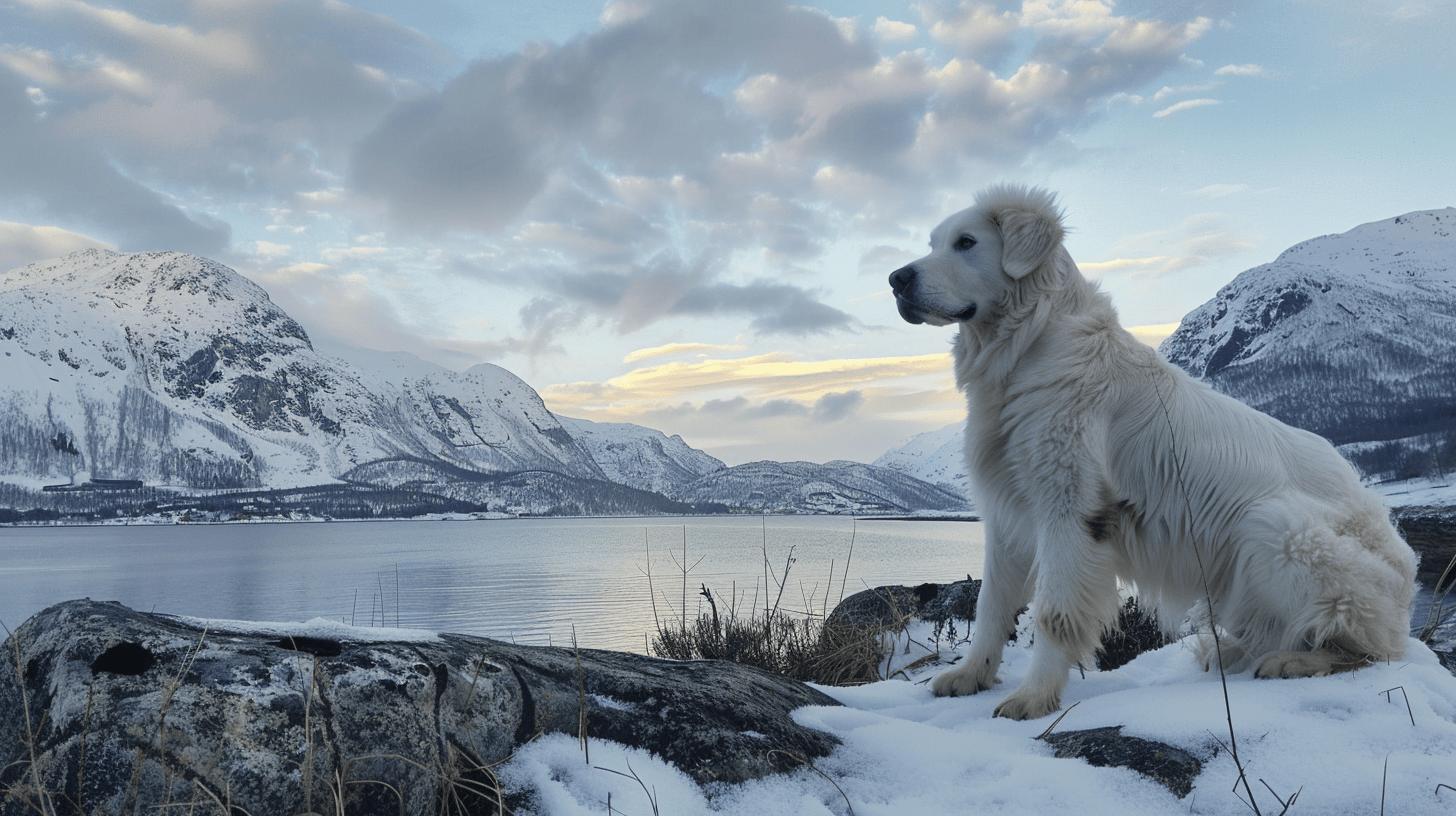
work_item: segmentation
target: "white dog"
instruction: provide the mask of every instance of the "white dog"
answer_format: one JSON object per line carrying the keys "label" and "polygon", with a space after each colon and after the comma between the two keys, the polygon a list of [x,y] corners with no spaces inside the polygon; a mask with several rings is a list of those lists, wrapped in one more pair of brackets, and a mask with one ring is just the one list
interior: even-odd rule
{"label": "white dog", "polygon": [[1062,216],[1052,194],[1040,189],[1000,185],[983,192],[972,207],[948,218],[931,233],[931,253],[890,275],[901,317],[912,323],[959,324],[954,370],[970,404],[966,445],[973,491],[986,520],[987,540],[975,632],[966,660],[934,680],[936,695],[972,694],[991,687],[1019,609],[1033,600],[1035,631],[1032,665],[1024,683],[998,706],[995,715],[1026,720],[1057,710],[1070,668],[1090,655],[1119,613],[1119,580],[1132,587],[1175,629],[1190,614],[1208,637],[1207,586],[1229,671],[1255,666],[1258,677],[1313,676],[1403,655],[1417,559],[1389,522],[1382,500],[1360,486],[1356,473],[1323,438],[1281,423],[1195,381],[1121,328],[1109,297],[1085,279],[1063,246]]}

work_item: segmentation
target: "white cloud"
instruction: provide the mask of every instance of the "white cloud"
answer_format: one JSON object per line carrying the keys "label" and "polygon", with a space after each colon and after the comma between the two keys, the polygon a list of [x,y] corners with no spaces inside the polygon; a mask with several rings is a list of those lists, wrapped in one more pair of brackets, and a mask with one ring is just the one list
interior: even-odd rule
{"label": "white cloud", "polygon": [[1249,191],[1252,187],[1245,183],[1213,183],[1196,189],[1190,192],[1194,196],[1211,199],[1218,199]]}
{"label": "white cloud", "polygon": [[112,245],[83,234],[52,226],[0,221],[0,272],[38,261],[46,260],[84,249],[92,248],[115,249]]}
{"label": "white cloud", "polygon": [[1214,75],[1219,76],[1254,77],[1264,76],[1266,72],[1262,65],[1250,63],[1244,64],[1226,64],[1215,70]]}
{"label": "white cloud", "polygon": [[1151,97],[1152,102],[1161,102],[1168,97],[1192,93],[1199,93],[1211,90],[1218,87],[1219,83],[1213,82],[1202,83],[1173,86],[1161,86]]}
{"label": "white cloud", "polygon": [[290,245],[264,240],[256,240],[253,245],[255,254],[264,259],[274,259],[286,256],[292,252]]}
{"label": "white cloud", "polygon": [[1221,100],[1210,98],[1196,98],[1175,103],[1154,113],[1153,118],[1165,118],[1184,111],[1221,104]]}
{"label": "white cloud", "polygon": [[873,24],[873,30],[876,36],[883,40],[896,42],[900,42],[912,39],[916,36],[918,29],[914,24],[879,16]]}

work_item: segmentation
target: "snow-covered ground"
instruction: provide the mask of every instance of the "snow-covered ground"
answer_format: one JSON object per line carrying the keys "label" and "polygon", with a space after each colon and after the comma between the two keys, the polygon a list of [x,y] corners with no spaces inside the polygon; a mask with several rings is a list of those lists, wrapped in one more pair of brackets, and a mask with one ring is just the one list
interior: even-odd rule
{"label": "snow-covered ground", "polygon": [[[1122,668],[1071,679],[1064,702],[1077,705],[1056,728],[1062,731],[1121,725],[1125,733],[1182,747],[1205,763],[1191,794],[1183,800],[1131,770],[1093,767],[1079,760],[1055,758],[1049,744],[1035,739],[1054,719],[1016,722],[990,717],[993,708],[1027,671],[1030,653],[1024,637],[1008,650],[999,687],[974,697],[934,699],[926,682],[941,666],[927,666],[908,676],[858,687],[822,689],[845,705],[801,709],[794,715],[801,723],[831,732],[844,744],[814,766],[834,783],[812,770],[708,790],[646,752],[592,739],[588,766],[574,736],[549,736],[528,744],[500,771],[508,787],[534,790],[538,814],[606,814],[609,793],[614,812],[629,814],[848,814],[863,816],[969,813],[1000,814],[1243,814],[1251,812],[1232,792],[1238,773],[1217,740],[1228,740],[1218,675],[1201,671],[1188,646],[1180,642],[1141,656]],[[1256,680],[1247,674],[1230,677],[1228,685],[1240,752],[1264,814],[1281,811],[1263,781],[1284,797],[1300,792],[1292,814],[1448,814],[1456,812],[1456,792],[1435,788],[1439,784],[1456,785],[1456,680],[1426,647],[1412,640],[1406,660],[1329,677],[1298,680]],[[656,800],[656,808],[639,782],[598,768],[637,774]],[[894,662],[903,666],[925,653],[914,646]],[[930,635],[924,625],[910,634],[924,644]],[[1382,810],[1382,774],[1388,760]]]}
{"label": "snow-covered ground", "polygon": [[1440,480],[1421,479],[1372,485],[1371,488],[1383,496],[1388,506],[1393,508],[1419,506],[1456,507],[1456,478]]}

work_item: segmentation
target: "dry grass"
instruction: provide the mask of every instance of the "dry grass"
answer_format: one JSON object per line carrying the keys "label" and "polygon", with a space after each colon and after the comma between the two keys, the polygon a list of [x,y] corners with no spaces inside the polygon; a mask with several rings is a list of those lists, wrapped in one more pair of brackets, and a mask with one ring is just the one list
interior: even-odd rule
{"label": "dry grass", "polygon": [[1429,643],[1439,629],[1451,618],[1456,615],[1456,607],[1447,608],[1447,598],[1456,586],[1456,554],[1451,559],[1438,578],[1433,588],[1434,597],[1427,618],[1417,636],[1424,643]]}
{"label": "dry grass", "polygon": [[[829,600],[834,593],[837,562],[832,559],[822,594],[817,583],[810,589],[798,584],[802,608],[792,610],[783,604],[797,560],[794,547],[789,548],[778,570],[769,553],[765,522],[762,547],[763,584],[755,584],[751,601],[734,584],[727,599],[721,599],[703,582],[697,593],[707,608],[690,617],[687,612],[689,576],[703,559],[689,563],[685,530],[679,552],[669,552],[680,579],[678,615],[665,619],[658,615],[657,590],[648,549],[648,564],[642,571],[647,578],[657,630],[648,643],[650,655],[679,660],[718,659],[756,667],[793,679],[830,685],[853,685],[881,679],[879,669],[884,650],[884,635],[895,626],[853,626],[830,621]],[[849,553],[843,565],[839,597],[844,595],[857,528],[849,540]]]}

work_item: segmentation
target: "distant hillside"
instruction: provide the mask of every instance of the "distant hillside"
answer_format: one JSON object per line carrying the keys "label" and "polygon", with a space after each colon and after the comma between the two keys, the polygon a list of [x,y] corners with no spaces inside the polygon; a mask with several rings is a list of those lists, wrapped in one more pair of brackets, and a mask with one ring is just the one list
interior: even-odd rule
{"label": "distant hillside", "polygon": [[660,431],[635,424],[621,423],[603,423],[565,417],[560,417],[564,427],[585,447],[608,479],[615,482],[672,496],[685,486],[700,477],[726,467],[722,461],[690,446],[679,435],[668,436]]}
{"label": "distant hillside", "polygon": [[676,494],[677,499],[688,502],[718,502],[739,511],[762,513],[902,513],[922,511],[961,512],[969,509],[965,498],[943,487],[931,484],[888,468],[846,461],[833,461],[826,463],[760,461],[748,463],[713,472],[690,484]]}
{"label": "distant hillside", "polygon": [[940,429],[917,434],[901,446],[889,450],[874,461],[875,465],[888,468],[943,487],[961,495],[968,495],[969,483],[965,453],[965,422],[958,422]]}
{"label": "distant hillside", "polygon": [[1456,246],[1456,208],[1411,213],[1296,244],[1272,262],[1240,274],[1208,302],[1187,315],[1160,349],[1171,361],[1225,393],[1287,422],[1327,437],[1371,479],[1398,479],[1449,474],[1456,470]]}

